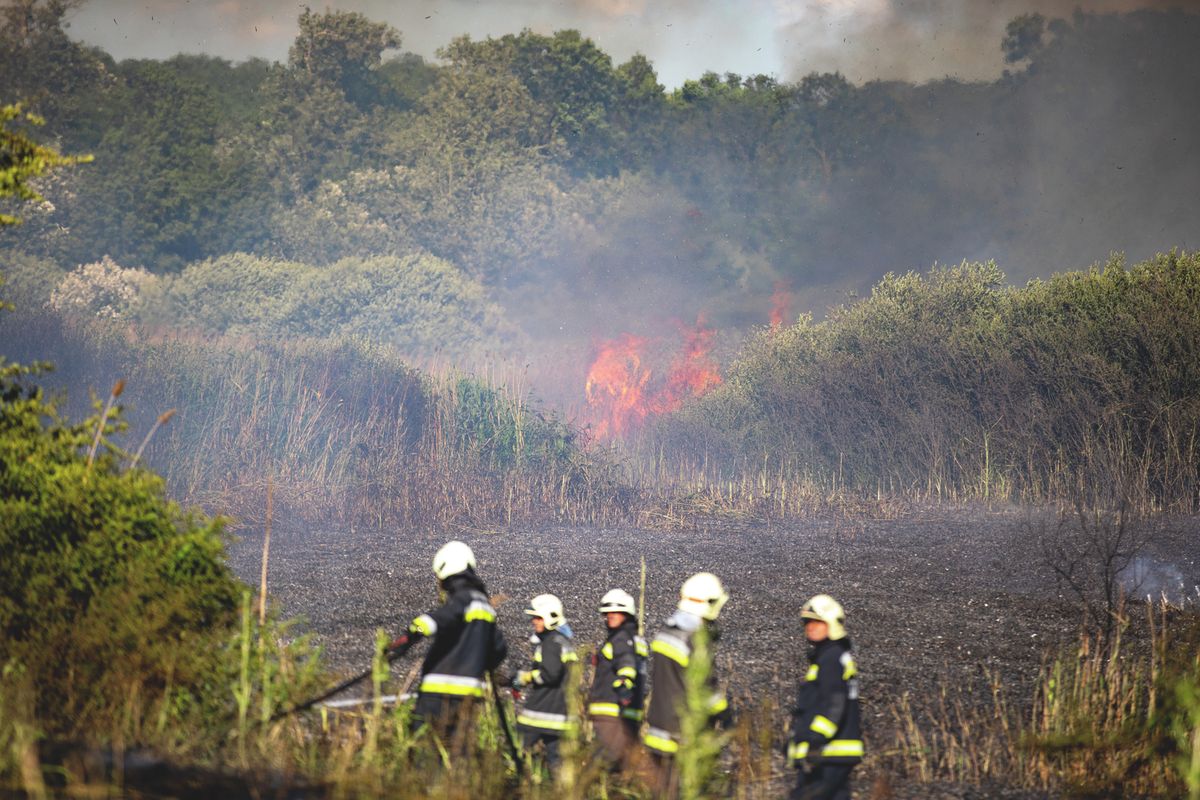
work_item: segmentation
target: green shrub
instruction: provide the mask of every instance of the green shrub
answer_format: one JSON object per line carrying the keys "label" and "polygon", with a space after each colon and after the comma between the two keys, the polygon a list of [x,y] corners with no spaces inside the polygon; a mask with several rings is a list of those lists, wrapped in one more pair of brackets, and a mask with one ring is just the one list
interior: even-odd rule
{"label": "green shrub", "polygon": [[[190,515],[165,498],[162,480],[144,469],[122,470],[123,453],[105,444],[92,464],[87,457],[99,416],[76,425],[62,419],[30,379],[31,370],[0,360],[0,553],[0,586],[0,662],[8,673],[29,675],[32,695],[29,711],[47,731],[59,735],[94,734],[115,717],[137,718],[155,705],[169,704],[177,713],[196,713],[215,699],[207,687],[218,673],[240,588],[225,564],[221,522]],[[104,429],[110,433],[120,425],[109,422]]]}

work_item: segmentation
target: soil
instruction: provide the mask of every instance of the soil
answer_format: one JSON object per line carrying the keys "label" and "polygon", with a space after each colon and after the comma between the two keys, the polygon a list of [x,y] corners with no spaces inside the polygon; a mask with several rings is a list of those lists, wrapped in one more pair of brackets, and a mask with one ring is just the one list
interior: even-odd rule
{"label": "soil", "polygon": [[[537,593],[553,592],[562,599],[581,650],[600,642],[603,626],[596,607],[603,592],[619,586],[638,597],[641,557],[647,564],[646,618],[649,635],[673,609],[681,582],[697,570],[714,571],[732,596],[722,615],[718,662],[736,699],[769,697],[787,704],[807,664],[799,608],[808,597],[824,591],[843,603],[862,678],[863,710],[869,750],[878,754],[892,747],[890,706],[907,690],[919,715],[941,685],[960,688],[984,707],[992,704],[986,676],[998,675],[1011,698],[1027,698],[1048,653],[1077,639],[1082,617],[1079,600],[1060,587],[1042,563],[1030,534],[1031,513],[1020,508],[911,508],[891,519],[808,519],[767,526],[714,521],[693,529],[666,531],[556,527],[442,534],[390,531],[273,531],[268,588],[283,617],[302,617],[336,670],[355,673],[369,665],[376,627],[400,634],[412,617],[436,605],[436,587],[430,566],[434,551],[451,537],[467,541],[477,556],[480,574],[496,599],[501,627],[510,642],[509,670],[519,669],[528,656],[526,602]],[[1165,565],[1193,597],[1200,579],[1199,521],[1173,523],[1146,552],[1156,565]],[[888,776],[894,798],[1041,797],[996,787],[912,786],[899,776]],[[253,586],[259,583],[262,534],[246,534],[230,548],[234,571]],[[867,760],[856,796],[866,797],[881,768]]]}

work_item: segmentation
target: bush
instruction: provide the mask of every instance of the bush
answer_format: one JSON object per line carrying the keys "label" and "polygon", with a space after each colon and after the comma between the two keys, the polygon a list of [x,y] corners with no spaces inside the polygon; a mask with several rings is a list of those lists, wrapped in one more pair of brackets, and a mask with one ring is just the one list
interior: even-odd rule
{"label": "bush", "polygon": [[198,712],[213,696],[205,690],[219,670],[240,589],[225,564],[221,522],[192,516],[165,498],[161,479],[145,469],[122,470],[123,453],[105,444],[92,464],[86,456],[100,417],[76,425],[63,420],[30,379],[30,370],[0,360],[0,549],[5,555],[0,561],[0,662],[6,674],[30,676],[30,713],[51,733],[61,735],[94,734],[120,710],[126,719],[148,713],[152,704],[179,714]]}
{"label": "bush", "polygon": [[781,331],[766,330],[747,345],[725,384],[686,408],[660,432],[675,451],[762,463],[763,457],[871,490],[881,487],[938,494],[1071,496],[1087,505],[1115,500],[1192,510],[1200,499],[1200,475],[1193,445],[1200,426],[1200,254],[1171,253],[1127,269],[1118,257],[1102,269],[1064,274],[1020,288],[1006,288],[995,264],[964,264],[927,273],[885,277],[865,300],[834,310],[823,323],[806,318]]}
{"label": "bush", "polygon": [[153,312],[144,315],[150,321],[215,333],[327,337],[337,334],[354,335],[390,343],[409,353],[470,352],[482,341],[495,341],[502,331],[498,309],[486,299],[482,285],[466,277],[451,264],[428,255],[386,256],[370,258],[345,258],[325,268],[235,253],[191,265],[175,278],[165,278],[165,289]]}

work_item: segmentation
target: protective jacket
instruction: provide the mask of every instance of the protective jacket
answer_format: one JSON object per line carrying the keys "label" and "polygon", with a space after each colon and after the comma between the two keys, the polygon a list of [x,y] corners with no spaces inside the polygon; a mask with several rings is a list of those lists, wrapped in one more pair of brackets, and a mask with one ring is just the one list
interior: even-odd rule
{"label": "protective jacket", "polygon": [[553,733],[565,732],[570,726],[566,696],[566,687],[571,665],[579,660],[568,637],[560,628],[531,636],[530,642],[534,644],[533,663],[530,672],[530,684],[526,691],[524,707],[517,717],[517,724],[524,728]]}
{"label": "protective jacket", "polygon": [[789,761],[799,767],[804,760],[849,764],[861,762],[864,751],[861,728],[857,668],[848,639],[819,641],[809,652],[810,667],[801,685],[793,715],[791,740],[788,749]]}
{"label": "protective jacket", "polygon": [[484,675],[499,666],[507,654],[507,646],[502,633],[496,625],[496,614],[488,599],[484,585],[472,569],[446,579],[443,583],[448,598],[442,606],[413,620],[409,631],[433,638],[423,664],[419,694],[449,697],[483,697],[485,685]]}
{"label": "protective jacket", "polygon": [[[687,693],[685,679],[686,670],[691,661],[695,633],[705,622],[697,614],[677,610],[666,622],[666,626],[651,643],[653,694],[646,717],[647,725],[642,740],[651,751],[671,756],[679,750],[680,712],[687,704]],[[714,657],[715,635],[710,635],[708,645],[710,665],[702,709],[707,713],[710,724],[729,720],[729,706],[725,693],[718,688]]]}
{"label": "protective jacket", "polygon": [[644,639],[637,634],[637,623],[635,619],[629,618],[618,628],[609,630],[606,641],[593,657],[595,672],[593,683],[589,694],[587,711],[590,716],[603,717],[619,717],[639,722],[643,717],[644,701],[647,682],[646,674],[649,649]]}

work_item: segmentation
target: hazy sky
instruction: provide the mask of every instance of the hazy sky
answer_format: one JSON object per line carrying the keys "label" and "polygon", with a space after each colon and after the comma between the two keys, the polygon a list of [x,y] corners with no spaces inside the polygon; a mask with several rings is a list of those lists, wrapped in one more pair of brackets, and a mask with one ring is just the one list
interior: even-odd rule
{"label": "hazy sky", "polygon": [[[1091,11],[1115,11],[1139,8],[1197,8],[1197,0],[390,0],[309,0],[315,12],[329,8],[362,12],[372,19],[388,22],[403,33],[404,49],[432,58],[436,49],[464,32],[477,39],[530,29],[544,33],[576,27],[619,62],[640,51],[652,60],[663,83],[671,88],[708,70],[746,74],[763,73],[791,81],[809,72],[840,70],[855,82],[875,78],[901,78],[919,81],[953,75],[965,78],[993,78],[1004,68],[999,46],[1007,20],[1021,13],[1037,10],[1047,16],[1069,16],[1076,7]],[[71,15],[71,35],[104,48],[116,57],[165,58],[180,52],[214,54],[236,61],[255,56],[283,61],[297,30],[297,18],[306,3],[293,0],[91,0]]]}

